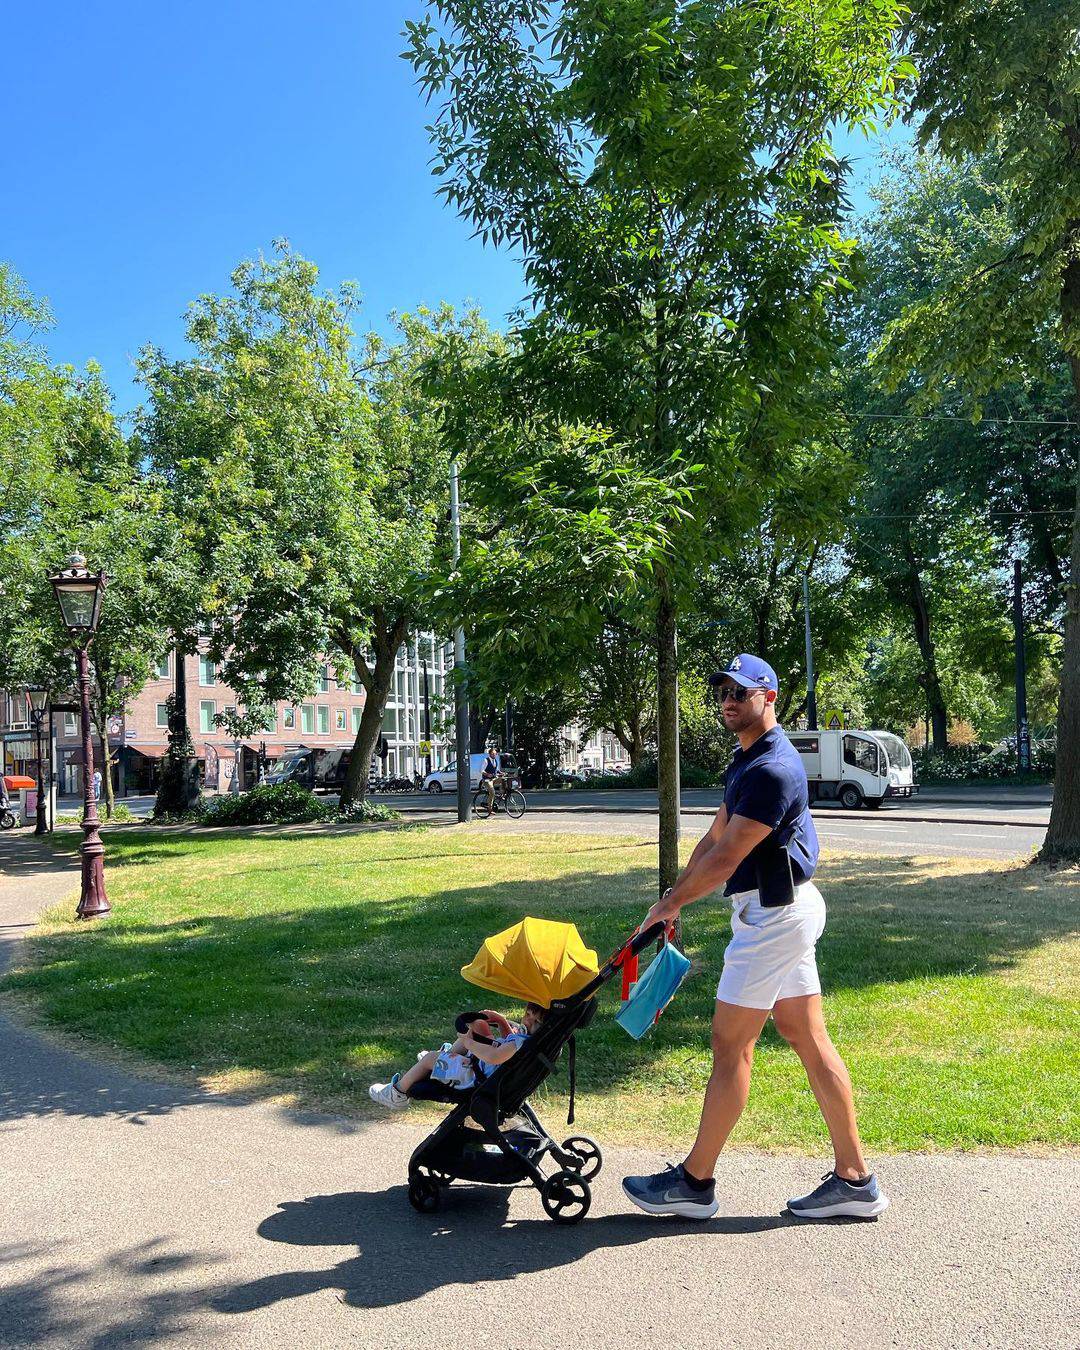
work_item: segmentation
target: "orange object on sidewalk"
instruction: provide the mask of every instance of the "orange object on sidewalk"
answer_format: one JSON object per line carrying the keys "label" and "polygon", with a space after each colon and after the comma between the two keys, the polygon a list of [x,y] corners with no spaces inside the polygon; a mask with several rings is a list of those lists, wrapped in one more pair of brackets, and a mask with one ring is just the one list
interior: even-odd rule
{"label": "orange object on sidewalk", "polygon": [[30,790],[36,789],[37,785],[34,779],[25,775],[4,775],[4,780],[7,791]]}

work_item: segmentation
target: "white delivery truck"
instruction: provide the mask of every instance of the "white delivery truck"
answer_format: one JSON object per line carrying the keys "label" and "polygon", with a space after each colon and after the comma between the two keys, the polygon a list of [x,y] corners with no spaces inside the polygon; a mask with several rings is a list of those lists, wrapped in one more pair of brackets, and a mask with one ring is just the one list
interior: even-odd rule
{"label": "white delivery truck", "polygon": [[911,756],[906,745],[894,734],[881,730],[845,730],[794,731],[787,734],[800,755],[809,783],[810,800],[836,800],[847,809],[855,809],[863,805],[877,809],[886,798],[906,798],[918,793]]}

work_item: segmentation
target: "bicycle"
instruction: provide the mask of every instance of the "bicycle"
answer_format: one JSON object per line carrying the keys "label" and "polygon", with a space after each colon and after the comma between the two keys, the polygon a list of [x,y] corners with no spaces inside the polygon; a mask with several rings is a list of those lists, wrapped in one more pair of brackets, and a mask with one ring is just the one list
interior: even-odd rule
{"label": "bicycle", "polygon": [[[524,795],[520,790],[509,788],[502,784],[496,783],[493,804],[494,812],[504,811],[511,819],[517,819],[524,815],[527,805]],[[492,812],[486,789],[481,785],[476,791],[473,798],[473,814],[479,818],[488,818]]]}

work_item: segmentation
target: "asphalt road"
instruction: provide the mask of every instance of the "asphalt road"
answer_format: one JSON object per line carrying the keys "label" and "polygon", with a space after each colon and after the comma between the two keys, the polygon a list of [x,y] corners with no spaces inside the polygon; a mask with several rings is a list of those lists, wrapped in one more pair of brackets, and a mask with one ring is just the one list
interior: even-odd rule
{"label": "asphalt road", "polygon": [[[1050,788],[1001,788],[982,786],[930,789],[911,801],[884,804],[880,810],[845,811],[825,802],[815,805],[813,813],[824,847],[887,856],[917,854],[995,859],[1027,858],[1041,846],[1050,815]],[[478,824],[478,828],[511,831],[519,829],[584,833],[623,834],[647,837],[657,833],[655,791],[574,791],[527,792],[528,812],[519,824],[499,817]],[[410,818],[446,821],[457,809],[454,795],[405,794],[377,796]],[[683,796],[682,829],[685,837],[695,839],[704,832],[720,800],[716,791],[686,791]],[[137,815],[146,815],[153,807],[153,797],[129,798],[125,804]],[[73,798],[61,804],[62,810],[78,810]]]}
{"label": "asphalt road", "polygon": [[[823,1130],[820,1157],[767,1156],[744,1150],[724,1153],[718,1173],[721,1213],[703,1226],[630,1212],[618,1184],[624,1173],[657,1168],[657,1152],[608,1150],[588,1218],[576,1228],[559,1228],[544,1217],[535,1191],[453,1187],[437,1215],[419,1216],[408,1207],[404,1184],[409,1153],[425,1132],[413,1118],[343,1119],[212,1095],[192,1086],[140,1077],[44,1039],[0,1011],[0,1347],[63,1350],[159,1344],[244,1350],[276,1347],[506,1350],[527,1344],[554,1350],[603,1345],[738,1350],[1016,1349],[1053,1350],[1076,1342],[1078,1270],[1074,1228],[1080,1165],[1074,1156],[915,1154],[873,1159],[893,1205],[879,1221],[803,1224],[782,1213],[785,1199],[813,1185],[827,1157]],[[0,969],[40,908],[78,886],[73,857],[51,857],[25,835],[0,837]]]}

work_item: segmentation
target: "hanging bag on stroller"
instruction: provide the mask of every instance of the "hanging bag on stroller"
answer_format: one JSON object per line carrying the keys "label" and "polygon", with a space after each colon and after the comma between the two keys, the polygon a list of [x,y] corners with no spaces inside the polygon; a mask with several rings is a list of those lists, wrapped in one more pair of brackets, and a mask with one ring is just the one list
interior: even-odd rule
{"label": "hanging bag on stroller", "polygon": [[616,1021],[635,1039],[641,1039],[655,1023],[675,994],[690,969],[691,962],[668,938],[665,932],[661,949],[645,972],[632,987],[629,997],[616,1016]]}

